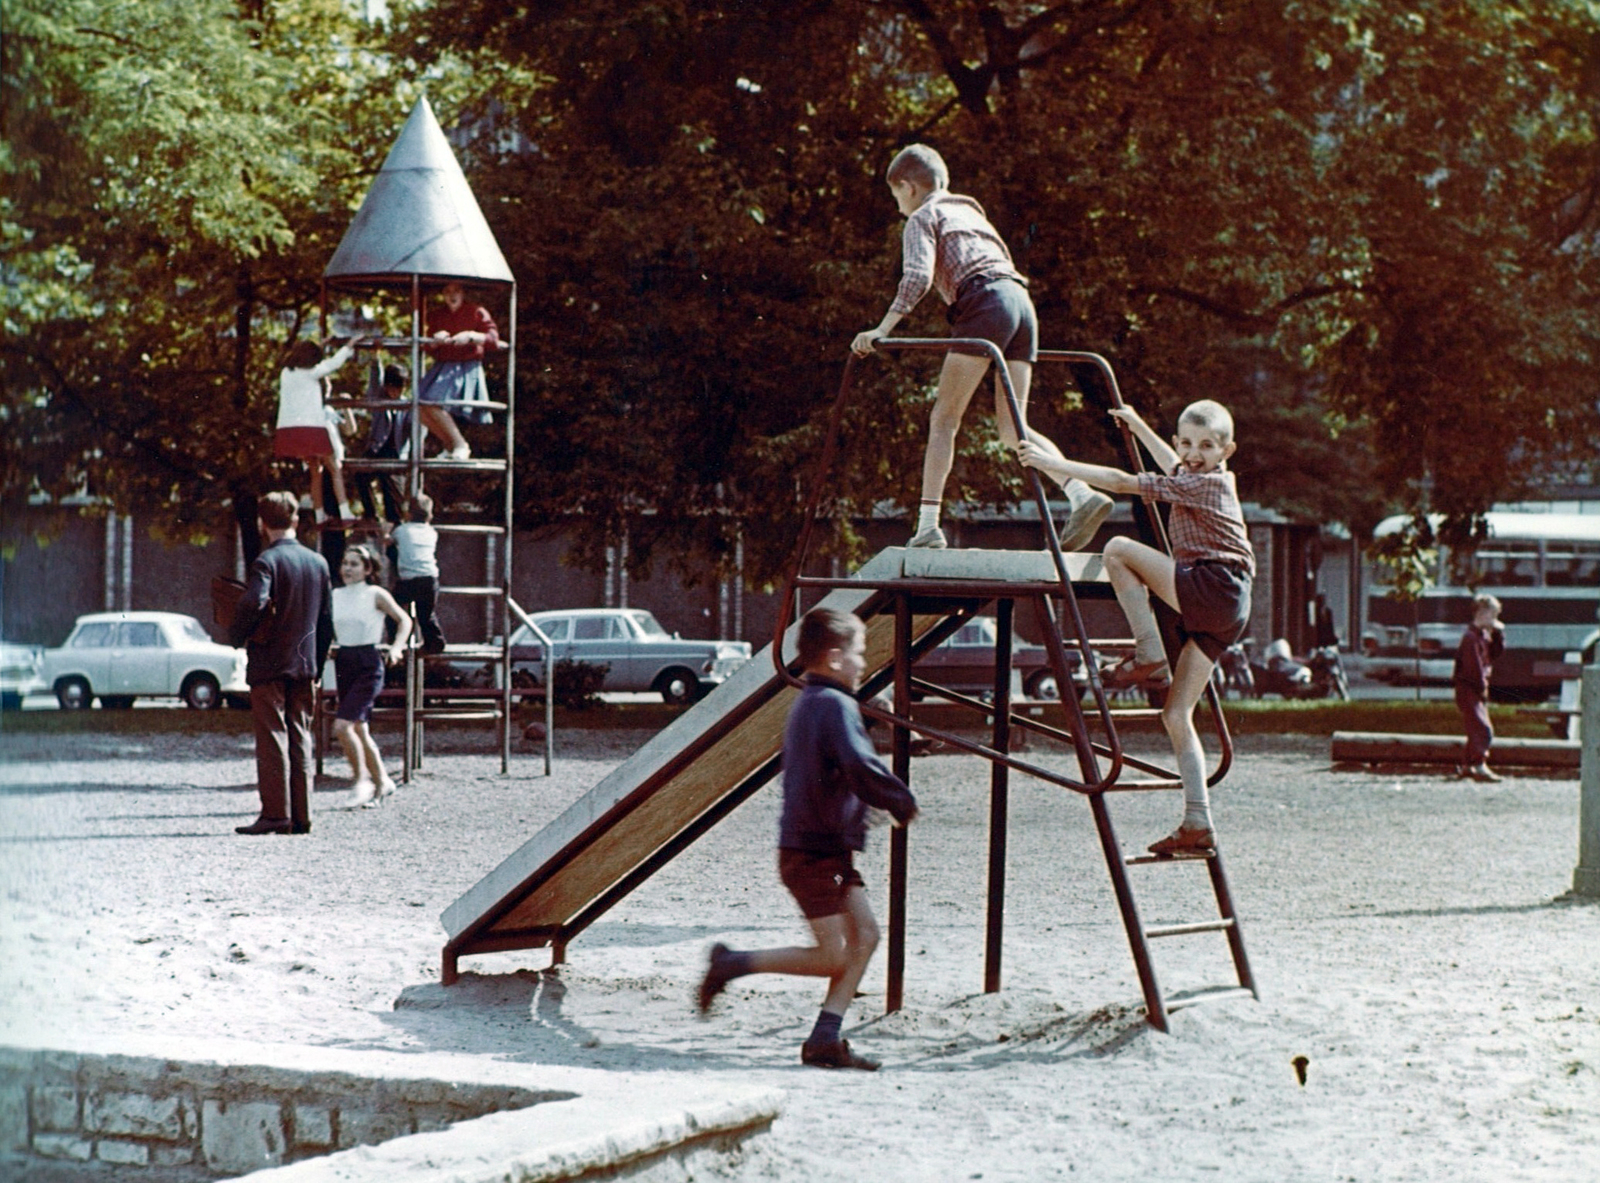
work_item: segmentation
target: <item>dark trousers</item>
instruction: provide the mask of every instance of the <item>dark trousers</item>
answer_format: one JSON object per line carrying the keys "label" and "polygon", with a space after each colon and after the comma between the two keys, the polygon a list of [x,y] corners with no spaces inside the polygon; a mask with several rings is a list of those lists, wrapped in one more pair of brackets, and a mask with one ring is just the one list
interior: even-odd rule
{"label": "dark trousers", "polygon": [[439,585],[439,579],[433,575],[398,579],[395,586],[395,598],[403,608],[414,604],[414,613],[419,625],[426,653],[436,653],[442,651],[446,643],[435,607]]}
{"label": "dark trousers", "polygon": [[280,679],[251,685],[251,706],[255,732],[258,787],[261,800],[261,818],[270,821],[291,821],[298,825],[309,825],[313,762],[312,715],[314,700],[313,682],[308,679]]}
{"label": "dark trousers", "polygon": [[1485,763],[1493,740],[1493,730],[1485,699],[1472,690],[1462,686],[1455,686],[1454,693],[1456,706],[1462,715],[1464,728],[1466,734],[1465,767],[1470,768]]}

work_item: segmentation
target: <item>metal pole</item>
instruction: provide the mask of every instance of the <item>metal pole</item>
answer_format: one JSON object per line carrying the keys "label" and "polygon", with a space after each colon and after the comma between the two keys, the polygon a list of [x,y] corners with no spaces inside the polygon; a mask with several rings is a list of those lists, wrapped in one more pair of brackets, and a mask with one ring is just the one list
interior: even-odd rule
{"label": "metal pole", "polygon": [[[890,830],[890,874],[888,919],[889,939],[887,962],[886,1013],[893,1013],[902,1007],[903,997],[908,849],[906,828],[897,826]],[[911,617],[909,598],[902,595],[895,598],[895,666],[894,685],[895,713],[902,719],[909,718],[911,699],[910,675]],[[908,784],[910,780],[910,730],[897,722],[893,729],[893,772]]]}
{"label": "metal pole", "polygon": [[[985,993],[999,992],[1001,985],[1009,775],[1009,767],[1003,763],[995,762],[991,766],[990,839],[988,874],[988,902],[984,986]],[[1012,668],[1012,639],[1014,600],[1002,597],[996,604],[996,626],[993,745],[998,752],[1009,752]]]}
{"label": "metal pole", "polygon": [[1579,856],[1573,879],[1573,894],[1588,897],[1600,897],[1600,662],[1581,670],[1581,783],[1579,825]]}
{"label": "metal pole", "polygon": [[[504,479],[504,535],[500,608],[500,634],[503,639],[501,662],[503,689],[501,728],[501,771],[503,775],[509,772],[513,699],[510,655],[511,631],[510,601],[513,573],[515,422],[517,346],[517,287],[513,281],[509,297],[508,351],[505,400],[506,404],[505,421],[506,453]],[[549,731],[547,722],[545,753],[546,759],[546,775],[549,775]]]}

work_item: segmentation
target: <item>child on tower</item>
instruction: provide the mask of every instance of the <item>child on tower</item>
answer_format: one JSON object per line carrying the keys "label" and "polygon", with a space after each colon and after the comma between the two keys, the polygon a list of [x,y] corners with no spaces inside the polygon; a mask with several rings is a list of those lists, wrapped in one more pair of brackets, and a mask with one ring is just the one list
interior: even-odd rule
{"label": "child on tower", "polygon": [[864,729],[855,693],[865,662],[865,626],[853,613],[818,607],[801,619],[797,654],[804,671],[805,684],[788,717],[783,746],[783,799],[779,838],[779,876],[796,900],[814,935],[813,946],[737,951],[715,944],[697,997],[703,1015],[730,981],[752,973],[776,973],[829,978],[828,990],[816,1025],[800,1051],[803,1065],[876,1071],[880,1063],[854,1053],[840,1034],[843,1018],[876,947],[879,933],[860,873],[853,867],[853,853],[864,849],[869,805],[889,811],[898,825],[908,825],[917,815],[917,806],[907,786],[882,763]]}
{"label": "child on tower", "polygon": [[[1183,783],[1185,813],[1178,829],[1148,848],[1159,856],[1209,854],[1215,843],[1207,791],[1204,752],[1193,722],[1193,711],[1210,678],[1216,658],[1242,635],[1248,622],[1255,563],[1233,475],[1225,465],[1236,449],[1233,420],[1225,406],[1205,399],[1184,408],[1170,446],[1129,407],[1114,408],[1110,413],[1131,429],[1162,471],[1135,475],[1116,469],[1061,459],[1026,441],[1018,446],[1021,461],[1060,480],[1074,477],[1113,493],[1135,494],[1172,503],[1169,524],[1171,556],[1125,536],[1113,538],[1104,548],[1104,565],[1135,640],[1135,651],[1104,676],[1107,689],[1170,682],[1162,714]],[[1150,589],[1179,614],[1182,643],[1175,671],[1169,671],[1149,597]]]}
{"label": "child on tower", "polygon": [[[949,192],[949,172],[941,156],[930,146],[915,143],[899,152],[890,163],[885,179],[900,212],[907,219],[902,238],[902,279],[893,302],[877,326],[856,335],[850,348],[859,356],[872,352],[876,341],[888,335],[933,287],[947,305],[952,338],[982,338],[998,346],[1007,364],[1025,436],[1045,455],[1060,460],[1061,453],[1049,439],[1026,427],[1027,404],[1037,352],[1037,317],[1024,278],[1016,268],[1008,249],[976,200]],[[944,488],[953,463],[956,433],[969,403],[990,365],[990,356],[956,345],[945,357],[938,384],[924,461],[917,527],[909,547],[944,548],[947,544],[939,522]],[[1072,510],[1060,539],[1063,550],[1079,550],[1088,545],[1112,507],[1111,499],[1068,476],[1059,479]],[[1002,441],[1014,448],[1018,437],[998,374],[994,383],[995,412]]]}
{"label": "child on tower", "polygon": [[336,417],[330,420],[330,409],[325,406],[325,380],[353,356],[350,342],[340,347],[333,355],[325,358],[322,346],[312,341],[298,341],[290,350],[279,378],[279,399],[274,442],[275,457],[305,460],[311,475],[311,500],[317,523],[325,522],[330,515],[324,509],[322,472],[327,467],[336,500],[335,515],[344,520],[355,520],[357,516],[348,504],[342,473],[343,448]]}

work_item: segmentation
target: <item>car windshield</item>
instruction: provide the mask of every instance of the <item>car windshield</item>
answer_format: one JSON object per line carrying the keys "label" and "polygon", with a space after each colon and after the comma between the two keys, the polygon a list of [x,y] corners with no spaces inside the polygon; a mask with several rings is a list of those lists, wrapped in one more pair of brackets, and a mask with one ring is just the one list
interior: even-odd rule
{"label": "car windshield", "polygon": [[206,643],[211,642],[211,637],[197,619],[190,617],[182,617],[175,622],[178,633],[182,639]]}
{"label": "car windshield", "polygon": [[661,626],[651,612],[636,609],[628,614],[638,627],[644,636],[670,638],[670,634]]}

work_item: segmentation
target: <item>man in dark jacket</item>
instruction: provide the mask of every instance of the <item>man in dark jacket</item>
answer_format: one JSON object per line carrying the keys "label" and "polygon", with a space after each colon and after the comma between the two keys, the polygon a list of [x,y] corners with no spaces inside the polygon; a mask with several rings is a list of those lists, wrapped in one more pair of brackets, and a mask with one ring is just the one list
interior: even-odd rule
{"label": "man in dark jacket", "polygon": [[1496,597],[1484,594],[1475,597],[1473,622],[1463,633],[1453,671],[1452,681],[1456,705],[1462,715],[1466,739],[1464,761],[1458,775],[1486,782],[1495,782],[1502,779],[1487,766],[1487,758],[1493,739],[1493,727],[1487,710],[1494,661],[1504,649],[1504,628],[1498,616],[1503,606]]}
{"label": "man in dark jacket", "polygon": [[828,977],[830,985],[815,1027],[801,1049],[802,1063],[816,1067],[876,1070],[879,1063],[855,1053],[840,1035],[843,1017],[878,942],[878,928],[852,854],[864,848],[870,806],[887,811],[900,826],[916,818],[917,804],[905,784],[880,760],[866,734],[854,694],[865,665],[865,629],[860,619],[847,612],[817,607],[801,621],[797,651],[807,682],[789,716],[783,748],[783,806],[779,827],[779,873],[813,931],[814,946],[738,951],[716,944],[697,998],[703,1014],[730,980],[755,972]]}
{"label": "man in dark jacket", "polygon": [[[256,822],[235,828],[239,834],[309,833],[313,753],[311,724],[315,690],[333,638],[330,571],[324,557],[298,543],[295,526],[299,507],[293,493],[273,492],[259,499],[258,512],[265,547],[252,565],[230,631],[230,644],[248,645],[246,680],[250,684],[261,811]],[[265,617],[268,622],[260,638],[254,635]]]}

